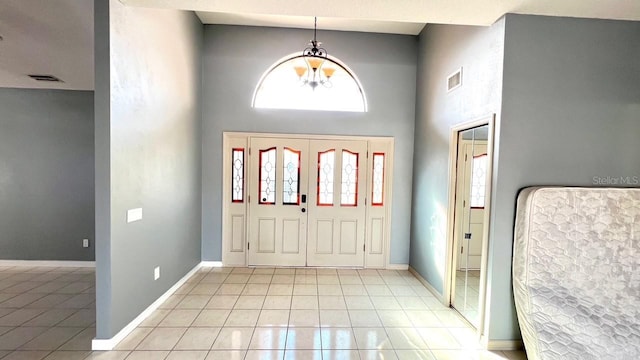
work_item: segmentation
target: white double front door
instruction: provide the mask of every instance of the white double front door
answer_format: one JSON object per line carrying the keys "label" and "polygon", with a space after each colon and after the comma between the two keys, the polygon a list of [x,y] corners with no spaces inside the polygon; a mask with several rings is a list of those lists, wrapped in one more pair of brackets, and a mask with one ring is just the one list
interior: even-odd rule
{"label": "white double front door", "polygon": [[365,199],[367,179],[367,141],[290,139],[280,138],[250,138],[249,178],[248,185],[249,202],[248,265],[288,266],[364,266],[365,219],[366,212]]}

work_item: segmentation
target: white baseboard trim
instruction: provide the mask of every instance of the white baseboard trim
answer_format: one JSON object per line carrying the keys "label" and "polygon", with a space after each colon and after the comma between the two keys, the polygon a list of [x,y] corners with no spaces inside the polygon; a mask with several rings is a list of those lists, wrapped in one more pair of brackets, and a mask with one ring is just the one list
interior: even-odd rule
{"label": "white baseboard trim", "polygon": [[428,289],[440,302],[444,303],[444,299],[443,295],[438,292],[433,286],[416,271],[413,267],[409,267],[409,272],[410,272]]}
{"label": "white baseboard trim", "polygon": [[0,266],[30,267],[95,267],[95,261],[78,261],[56,260],[0,260]]}
{"label": "white baseboard trim", "polygon": [[97,351],[107,351],[111,350],[149,316],[180,287],[202,267],[202,263],[199,263],[182,278],[177,282],[161,296],[148,307],[113,337],[109,339],[92,339],[92,350]]}
{"label": "white baseboard trim", "polygon": [[201,263],[201,267],[223,267],[223,263],[220,261],[202,261]]}
{"label": "white baseboard trim", "polygon": [[505,350],[503,351],[518,350],[522,350],[524,347],[522,340],[488,340],[486,344],[486,349],[489,351],[498,351]]}
{"label": "white baseboard trim", "polygon": [[408,264],[387,264],[386,270],[408,270],[409,266]]}

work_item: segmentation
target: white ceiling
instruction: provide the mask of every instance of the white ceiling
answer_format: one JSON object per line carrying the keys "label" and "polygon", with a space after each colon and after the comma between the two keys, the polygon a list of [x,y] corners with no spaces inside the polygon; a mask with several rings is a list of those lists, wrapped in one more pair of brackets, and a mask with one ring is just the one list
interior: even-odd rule
{"label": "white ceiling", "polygon": [[[507,12],[513,13],[626,20],[640,20],[640,0],[323,0],[119,0],[127,5],[176,9],[196,11],[203,23],[306,28],[312,28],[314,15],[318,17],[318,29],[409,34],[418,34],[426,23],[462,24],[469,25],[490,25]],[[0,40],[0,87],[53,88],[87,90],[93,89],[93,0],[0,0],[0,36],[5,40]],[[64,83],[39,83],[25,76],[32,73],[53,75],[62,79]]]}

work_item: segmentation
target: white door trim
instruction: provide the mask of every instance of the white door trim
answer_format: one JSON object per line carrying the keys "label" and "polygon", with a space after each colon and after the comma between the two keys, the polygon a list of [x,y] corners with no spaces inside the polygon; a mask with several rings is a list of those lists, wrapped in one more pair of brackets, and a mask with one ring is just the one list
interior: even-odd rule
{"label": "white door trim", "polygon": [[457,169],[456,171],[457,153],[459,139],[458,132],[484,125],[488,125],[487,155],[488,155],[487,168],[486,193],[490,195],[486,197],[484,220],[486,225],[483,229],[481,270],[479,290],[479,302],[478,306],[479,314],[479,322],[477,330],[477,334],[479,338],[484,335],[484,331],[486,314],[486,290],[488,262],[488,247],[490,226],[491,200],[491,188],[493,177],[493,165],[495,114],[491,114],[482,118],[453,126],[450,131],[449,166],[449,188],[447,226],[447,250],[444,283],[443,303],[449,307],[451,303],[452,285],[456,267],[454,243],[456,198]]}
{"label": "white door trim", "polygon": [[[246,236],[248,229],[248,223],[246,215],[248,214],[248,205],[245,199],[242,207],[236,207],[236,211],[241,211],[244,216],[244,237],[242,245],[243,252],[231,252],[229,237],[232,231],[230,221],[232,215],[230,207],[231,199],[230,189],[231,185],[231,149],[237,144],[242,144],[245,151],[245,198],[246,200],[248,172],[249,150],[248,139],[252,137],[273,138],[297,138],[313,140],[354,140],[367,141],[369,156],[367,160],[370,166],[373,152],[385,152],[384,208],[382,240],[383,244],[381,254],[370,254],[368,249],[366,249],[364,268],[388,268],[390,264],[390,252],[392,197],[394,150],[394,137],[326,135],[307,134],[260,133],[248,132],[223,132],[222,151],[223,158],[222,181],[223,190],[222,223],[222,263],[226,266],[246,266],[248,259],[248,253],[246,249]],[[367,174],[366,189],[368,202],[366,222],[370,225],[370,207],[371,179]],[[366,241],[369,241],[369,233],[365,233]]]}

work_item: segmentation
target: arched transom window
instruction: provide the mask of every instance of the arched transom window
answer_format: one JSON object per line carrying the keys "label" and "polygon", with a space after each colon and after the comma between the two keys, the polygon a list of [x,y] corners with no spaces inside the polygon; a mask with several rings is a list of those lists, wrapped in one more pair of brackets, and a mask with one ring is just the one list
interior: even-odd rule
{"label": "arched transom window", "polygon": [[305,56],[298,53],[286,57],[276,62],[264,73],[255,90],[253,101],[253,107],[258,108],[314,110],[360,112],[367,112],[367,105],[365,95],[361,85],[354,73],[344,64],[334,57],[328,57],[322,58]]}

